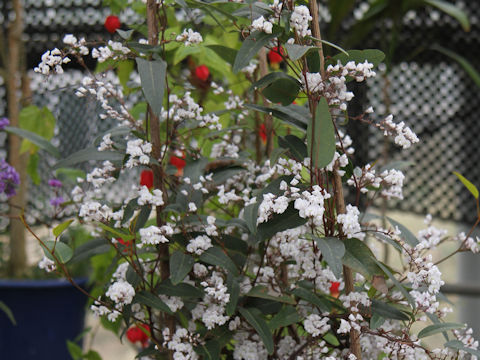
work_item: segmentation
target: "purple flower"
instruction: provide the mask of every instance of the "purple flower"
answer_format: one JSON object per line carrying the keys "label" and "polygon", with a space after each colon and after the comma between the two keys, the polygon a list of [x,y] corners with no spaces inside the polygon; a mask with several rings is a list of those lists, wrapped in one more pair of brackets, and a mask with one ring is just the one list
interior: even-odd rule
{"label": "purple flower", "polygon": [[48,180],[48,185],[52,187],[58,187],[58,188],[62,187],[62,182],[60,180],[56,179],[52,179]]}
{"label": "purple flower", "polygon": [[8,118],[4,117],[2,118],[0,118],[0,130],[5,130],[3,129],[11,123],[9,121]]}
{"label": "purple flower", "polygon": [[50,204],[55,207],[60,205],[65,202],[63,197],[62,196],[58,196],[58,197],[53,198],[50,200]]}
{"label": "purple flower", "polygon": [[0,161],[0,193],[6,193],[7,197],[11,197],[16,194],[15,187],[20,184],[20,177],[17,171],[9,164],[2,158]]}

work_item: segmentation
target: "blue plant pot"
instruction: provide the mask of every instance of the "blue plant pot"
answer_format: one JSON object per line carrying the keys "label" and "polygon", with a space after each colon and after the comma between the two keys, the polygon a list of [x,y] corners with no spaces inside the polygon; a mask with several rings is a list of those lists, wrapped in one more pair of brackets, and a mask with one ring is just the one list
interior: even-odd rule
{"label": "blue plant pot", "polygon": [[[65,280],[0,280],[0,298],[11,310],[18,325],[14,326],[4,312],[0,310],[0,358],[7,360],[67,360],[71,358],[67,349],[66,340],[74,340],[83,331],[87,297]],[[80,286],[85,287],[86,279],[76,281]]]}

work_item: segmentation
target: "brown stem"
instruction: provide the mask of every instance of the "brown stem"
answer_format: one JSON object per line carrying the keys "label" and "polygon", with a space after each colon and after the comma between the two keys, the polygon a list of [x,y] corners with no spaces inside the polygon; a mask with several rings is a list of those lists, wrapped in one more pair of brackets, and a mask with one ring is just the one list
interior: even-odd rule
{"label": "brown stem", "polygon": [[325,79],[325,59],[323,49],[322,39],[319,25],[318,10],[317,2],[318,1],[314,0],[309,2],[310,7],[310,11],[312,18],[312,34],[315,39],[315,44],[318,48],[320,60],[320,70],[322,78]]}

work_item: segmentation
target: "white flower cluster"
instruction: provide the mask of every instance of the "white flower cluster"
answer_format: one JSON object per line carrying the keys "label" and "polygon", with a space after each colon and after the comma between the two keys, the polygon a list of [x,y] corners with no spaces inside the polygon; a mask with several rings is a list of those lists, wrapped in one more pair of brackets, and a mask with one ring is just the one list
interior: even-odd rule
{"label": "white flower cluster", "polygon": [[45,270],[47,272],[52,272],[56,270],[56,266],[55,262],[45,256],[44,256],[40,262],[38,263],[38,267],[41,269]]}
{"label": "white flower cluster", "polygon": [[382,179],[382,188],[381,195],[388,199],[393,198],[403,199],[403,194],[402,190],[403,186],[403,182],[405,177],[401,171],[393,169],[383,171],[380,175]]}
{"label": "white flower cluster", "polygon": [[152,150],[152,143],[146,142],[141,139],[136,139],[134,140],[129,140],[127,143],[126,154],[130,156],[125,166],[128,168],[132,168],[141,164],[147,165],[150,161],[149,155]]}
{"label": "white flower cluster", "polygon": [[111,220],[113,216],[113,212],[111,208],[104,204],[102,204],[96,201],[84,201],[80,207],[79,213],[79,217],[83,218],[87,222],[97,221],[101,222],[105,222]]}
{"label": "white flower cluster", "polygon": [[111,284],[106,293],[107,298],[108,297],[121,307],[124,305],[127,305],[131,303],[135,294],[135,290],[132,285],[125,281],[121,280],[115,282]]}
{"label": "white flower cluster", "polygon": [[393,169],[385,170],[378,176],[376,175],[376,171],[369,163],[362,168],[356,167],[351,177],[347,180],[347,184],[351,186],[358,186],[361,193],[367,193],[370,188],[378,189],[382,187],[381,195],[389,199],[394,198],[403,199],[403,183],[405,176],[400,170]]}
{"label": "white flower cluster", "polygon": [[471,237],[467,237],[467,235],[463,232],[456,236],[456,239],[461,243],[462,243],[464,248],[467,249],[473,253],[477,253],[480,252],[480,240],[477,236],[476,240]]}
{"label": "white flower cluster", "polygon": [[86,47],[86,42],[85,38],[81,38],[79,41],[74,35],[70,34],[66,34],[63,39],[63,43],[70,46],[72,49],[74,51],[81,55],[87,55],[89,54],[89,50],[87,46]]}
{"label": "white flower cluster", "polygon": [[258,17],[260,18],[255,19],[252,23],[252,28],[256,30],[264,32],[268,34],[270,34],[272,33],[273,25],[270,21],[266,20],[263,16]]}
{"label": "white flower cluster", "polygon": [[[479,346],[479,342],[473,338],[472,333],[473,335],[473,331],[472,328],[469,328],[465,330],[453,330],[453,332],[457,340],[461,341],[465,347],[475,350],[478,350]],[[460,355],[459,359],[469,358],[470,355],[471,359],[474,360],[478,359],[478,357],[468,354],[467,352],[460,350],[459,355]]]}
{"label": "white flower cluster", "polygon": [[268,194],[263,194],[263,200],[260,204],[258,210],[257,225],[263,222],[268,221],[269,216],[273,214],[273,213],[280,214],[284,213],[287,208],[289,204],[289,200],[286,196],[282,195],[283,196],[277,196],[271,193],[266,193]]}
{"label": "white flower cluster", "polygon": [[205,251],[213,246],[211,243],[211,239],[207,236],[203,235],[199,235],[190,241],[186,248],[187,252],[193,253],[197,255],[200,255]]}
{"label": "white flower cluster", "polygon": [[92,311],[95,317],[100,317],[106,315],[107,315],[107,319],[112,322],[115,322],[118,317],[119,315],[120,317],[120,313],[118,310],[114,310],[116,309],[111,310],[106,306],[102,305],[99,301],[95,300],[93,305],[90,308]]}
{"label": "white flower cluster", "polygon": [[357,207],[352,205],[348,204],[346,208],[346,214],[339,214],[337,217],[337,222],[342,224],[342,231],[344,235],[348,238],[352,238],[354,237],[362,241],[365,237],[365,234],[362,232],[358,216],[361,214]]}
{"label": "white flower cluster", "polygon": [[34,68],[34,72],[40,73],[44,75],[49,75],[51,71],[58,74],[62,74],[63,72],[62,64],[68,63],[72,60],[65,55],[57,48],[50,51],[47,51],[42,55],[41,60],[37,67]]}
{"label": "white flower cluster", "polygon": [[303,218],[307,218],[311,220],[314,225],[319,226],[323,225],[323,215],[325,210],[324,205],[324,200],[329,198],[332,196],[328,193],[318,185],[314,185],[311,191],[303,191],[299,197],[295,200],[294,205],[295,209],[299,210],[299,216]]}
{"label": "white flower cluster", "polygon": [[202,36],[200,33],[196,32],[189,28],[190,29],[184,29],[182,33],[176,37],[176,41],[180,42],[184,42],[184,46],[189,46],[193,44],[198,44],[202,42],[203,40]]}
{"label": "white flower cluster", "polygon": [[268,353],[265,348],[263,343],[256,333],[252,336],[247,332],[243,331],[239,331],[235,332],[233,338],[235,342],[235,346],[233,356],[234,360],[253,360],[268,359]]}
{"label": "white flower cluster", "polygon": [[138,244],[138,248],[145,245],[156,245],[162,243],[166,243],[170,240],[166,237],[173,235],[173,228],[169,225],[164,225],[159,228],[159,227],[153,225],[146,228],[143,228],[139,230],[140,235],[141,239],[141,244]]}
{"label": "white flower cluster", "polygon": [[291,15],[290,20],[290,26],[294,28],[299,36],[303,38],[304,37],[311,34],[311,30],[309,30],[309,23],[312,19],[308,8],[303,5],[295,6],[294,10]]}
{"label": "white flower cluster", "polygon": [[213,144],[210,155],[211,158],[220,158],[222,157],[233,158],[235,159],[239,157],[240,150],[238,146],[230,141],[229,135],[224,135],[224,139],[217,143]]}
{"label": "white flower cluster", "polygon": [[110,40],[108,42],[108,46],[104,46],[97,48],[92,49],[92,58],[97,59],[100,64],[110,59],[117,60],[125,58],[125,56],[131,52],[129,48],[125,47],[122,43]]}
{"label": "white flower cluster", "polygon": [[198,360],[199,358],[197,354],[194,350],[194,346],[198,341],[198,335],[193,335],[189,333],[187,329],[178,327],[172,337],[169,328],[165,328],[162,333],[164,341],[163,345],[173,352],[173,358],[176,360]]}
{"label": "white flower cluster", "polygon": [[395,124],[393,121],[393,115],[389,115],[379,124],[377,125],[380,129],[384,131],[384,136],[393,136],[395,144],[399,145],[404,149],[408,148],[413,144],[419,142],[418,138],[414,132],[402,122]]}
{"label": "white flower cluster", "polygon": [[170,309],[174,313],[181,309],[184,305],[184,303],[180,297],[173,296],[159,295],[160,298]]}
{"label": "white flower cluster", "polygon": [[110,161],[104,161],[101,168],[96,167],[90,172],[86,176],[86,181],[91,184],[97,189],[104,185],[106,183],[113,183],[116,179],[111,175],[116,169]]}
{"label": "white flower cluster", "polygon": [[163,197],[163,192],[159,189],[154,189],[151,191],[144,185],[145,186],[141,186],[138,192],[139,197],[138,197],[137,201],[138,205],[142,206],[147,204],[155,206],[161,206],[164,204]]}
{"label": "white flower cluster", "polygon": [[213,113],[202,115],[203,109],[200,105],[198,105],[192,97],[190,92],[188,91],[180,98],[174,94],[169,95],[169,103],[170,107],[168,111],[162,111],[162,118],[166,119],[167,117],[175,122],[194,121],[195,127],[205,127],[211,130],[221,130],[222,126],[219,121],[219,117]]}
{"label": "white flower cluster", "polygon": [[320,336],[321,335],[325,333],[329,330],[331,326],[328,324],[329,318],[330,317],[322,317],[317,314],[312,314],[307,316],[307,317],[304,321],[304,325],[305,331],[306,331],[314,337]]}
{"label": "white flower cluster", "polygon": [[440,242],[447,234],[447,230],[443,229],[439,229],[431,224],[432,218],[430,214],[426,216],[425,222],[428,226],[427,228],[419,231],[417,237],[419,241],[417,248],[419,250],[427,249],[431,249],[437,246]]}
{"label": "white flower cluster", "polygon": [[258,65],[258,61],[254,60],[251,60],[248,65],[241,70],[241,71],[249,76],[253,76],[256,69],[257,69]]}

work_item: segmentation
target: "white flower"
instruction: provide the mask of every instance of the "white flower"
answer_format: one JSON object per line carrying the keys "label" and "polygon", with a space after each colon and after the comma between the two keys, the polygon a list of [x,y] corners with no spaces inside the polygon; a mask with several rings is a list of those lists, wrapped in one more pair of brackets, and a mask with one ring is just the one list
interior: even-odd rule
{"label": "white flower", "polygon": [[290,19],[290,26],[296,29],[297,32],[300,37],[304,37],[311,34],[311,31],[307,28],[309,28],[309,23],[312,19],[309,10],[305,5],[295,6],[295,7]]}
{"label": "white flower", "polygon": [[169,225],[165,225],[160,228],[152,225],[151,227],[141,229],[139,231],[141,238],[141,244],[139,244],[139,248],[143,245],[153,245],[170,242],[166,236],[173,234],[173,229]]}
{"label": "white flower", "polygon": [[203,39],[200,33],[196,32],[189,28],[190,29],[184,29],[182,33],[176,37],[176,41],[182,42],[183,41],[185,45],[185,46],[189,46],[193,44],[197,44],[202,43]]}
{"label": "white flower", "polygon": [[106,295],[107,296],[116,303],[120,305],[126,305],[131,303],[135,295],[135,291],[131,284],[125,281],[121,280],[113,283],[107,290]]}
{"label": "white flower", "polygon": [[187,251],[191,253],[195,253],[196,255],[200,255],[206,250],[212,247],[211,240],[208,236],[200,235],[195,238],[191,240],[190,241],[186,248]]}
{"label": "white flower", "polygon": [[38,263],[38,267],[41,269],[43,269],[47,272],[51,272],[55,270],[56,270],[56,266],[55,262],[44,256],[42,260]]}
{"label": "white flower", "polygon": [[322,318],[322,317],[316,314],[311,314],[305,319],[304,324],[305,331],[306,331],[315,337],[321,335],[325,333],[330,329],[330,325],[328,323],[329,318],[327,317]]}
{"label": "white flower", "polygon": [[252,24],[252,28],[256,30],[262,31],[268,34],[272,34],[273,24],[267,20],[265,20],[263,16],[260,16],[260,17],[253,21]]}
{"label": "white flower", "polygon": [[351,238],[355,237],[361,240],[365,237],[365,234],[361,232],[361,228],[358,217],[360,213],[357,207],[348,204],[346,210],[346,214],[338,214],[337,219],[338,223],[342,224],[342,230],[344,234],[347,238]]}

